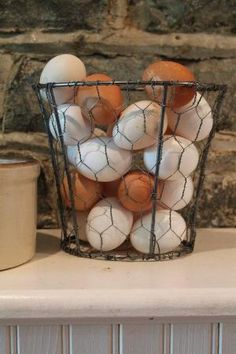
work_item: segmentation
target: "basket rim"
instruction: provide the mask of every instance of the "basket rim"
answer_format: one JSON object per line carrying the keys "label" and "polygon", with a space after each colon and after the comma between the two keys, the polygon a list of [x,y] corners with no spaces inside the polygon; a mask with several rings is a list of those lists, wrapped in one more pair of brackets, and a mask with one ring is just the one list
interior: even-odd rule
{"label": "basket rim", "polygon": [[142,80],[121,80],[103,81],[97,80],[99,81],[73,81],[63,82],[33,83],[33,87],[39,90],[44,89],[50,89],[62,87],[70,87],[91,86],[95,86],[99,85],[104,86],[110,86],[114,85],[123,86],[143,86],[147,85],[156,86],[169,86],[190,87],[194,87],[198,90],[207,90],[211,91],[226,90],[227,88],[227,84],[203,83],[196,81],[154,81],[150,80],[146,81]]}

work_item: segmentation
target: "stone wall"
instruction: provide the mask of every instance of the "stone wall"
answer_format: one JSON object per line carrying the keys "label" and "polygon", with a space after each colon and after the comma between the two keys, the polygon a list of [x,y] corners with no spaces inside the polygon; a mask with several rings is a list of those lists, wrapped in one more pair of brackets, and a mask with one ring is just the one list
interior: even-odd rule
{"label": "stone wall", "polygon": [[205,189],[201,201],[199,219],[199,226],[235,226],[236,222],[235,212],[236,182],[236,118],[236,40],[235,35],[236,11],[235,0],[193,0],[189,1],[171,0],[80,0],[17,0],[7,0],[1,5],[0,20],[0,128],[4,128],[5,134],[0,136],[0,155],[7,155],[33,156],[40,161],[42,167],[39,182],[39,214],[38,223],[40,227],[52,227],[57,225],[56,204],[56,195],[46,138],[37,102],[30,85],[32,81],[37,82],[42,68],[48,59],[57,54],[70,53],[77,55],[84,61],[89,72],[106,72],[116,79],[139,79],[145,66],[157,58],[169,58],[189,66],[199,80],[206,82],[227,83],[229,88],[221,116],[222,122],[212,148],[206,173]]}

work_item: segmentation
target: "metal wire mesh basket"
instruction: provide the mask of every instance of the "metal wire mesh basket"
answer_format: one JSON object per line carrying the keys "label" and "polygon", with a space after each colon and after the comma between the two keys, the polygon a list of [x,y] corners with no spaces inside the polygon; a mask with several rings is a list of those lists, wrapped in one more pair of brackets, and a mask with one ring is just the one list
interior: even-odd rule
{"label": "metal wire mesh basket", "polygon": [[[196,232],[196,217],[199,199],[205,175],[204,174],[209,149],[220,119],[220,110],[226,90],[226,85],[204,84],[196,82],[138,81],[85,81],[77,82],[41,84],[34,85],[47,131],[58,196],[58,204],[62,232],[61,247],[67,252],[76,256],[112,260],[165,260],[175,258],[193,251]],[[118,109],[114,109],[103,97],[103,89],[115,96],[115,90],[122,92],[123,100]],[[193,98],[189,103],[181,107],[175,107],[174,96],[193,91]],[[60,95],[64,91],[70,98],[68,103],[60,105]],[[90,99],[81,103],[80,99],[86,90],[90,93]]]}

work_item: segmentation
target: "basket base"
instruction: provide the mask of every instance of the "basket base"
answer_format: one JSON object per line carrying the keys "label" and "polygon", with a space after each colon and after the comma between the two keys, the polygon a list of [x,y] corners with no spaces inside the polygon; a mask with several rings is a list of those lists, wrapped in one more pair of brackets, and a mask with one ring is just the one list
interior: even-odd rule
{"label": "basket base", "polygon": [[183,241],[179,247],[174,251],[162,254],[158,254],[152,255],[139,253],[138,251],[135,251],[128,241],[124,243],[118,248],[112,251],[106,252],[101,252],[96,250],[90,246],[87,242],[81,241],[78,245],[74,236],[73,236],[68,239],[62,240],[61,247],[66,253],[83,258],[114,261],[165,261],[175,259],[186,255],[192,253],[193,249],[193,246],[185,241]]}

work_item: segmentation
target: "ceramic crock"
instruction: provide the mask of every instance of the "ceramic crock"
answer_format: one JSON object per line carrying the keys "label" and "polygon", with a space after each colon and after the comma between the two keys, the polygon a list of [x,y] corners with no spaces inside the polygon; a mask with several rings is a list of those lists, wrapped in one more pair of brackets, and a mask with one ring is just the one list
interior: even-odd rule
{"label": "ceramic crock", "polygon": [[37,195],[37,179],[39,175],[40,169],[39,163],[35,160],[19,159],[10,159],[0,158],[0,270],[11,268],[26,262],[32,258],[35,252],[36,238]]}

